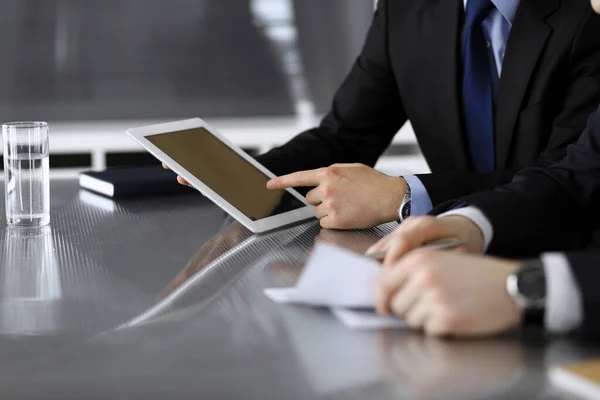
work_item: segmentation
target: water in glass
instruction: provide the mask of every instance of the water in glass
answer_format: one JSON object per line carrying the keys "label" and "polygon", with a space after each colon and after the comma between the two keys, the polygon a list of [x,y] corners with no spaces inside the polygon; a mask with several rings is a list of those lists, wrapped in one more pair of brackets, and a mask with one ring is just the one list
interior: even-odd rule
{"label": "water in glass", "polygon": [[18,153],[11,157],[7,157],[5,174],[6,184],[5,188],[6,192],[7,221],[9,225],[30,226],[42,226],[48,224],[50,218],[49,167],[49,154],[40,154]]}

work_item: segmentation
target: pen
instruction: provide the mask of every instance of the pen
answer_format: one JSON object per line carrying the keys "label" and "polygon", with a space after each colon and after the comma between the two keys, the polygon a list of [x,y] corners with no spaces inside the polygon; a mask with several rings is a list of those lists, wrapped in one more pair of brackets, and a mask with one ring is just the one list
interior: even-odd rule
{"label": "pen", "polygon": [[[444,250],[454,249],[467,244],[467,242],[463,240],[455,238],[450,239],[445,239],[433,241],[425,244],[418,249]],[[365,254],[365,256],[374,260],[380,261],[385,260],[386,252],[374,252],[376,253]]]}

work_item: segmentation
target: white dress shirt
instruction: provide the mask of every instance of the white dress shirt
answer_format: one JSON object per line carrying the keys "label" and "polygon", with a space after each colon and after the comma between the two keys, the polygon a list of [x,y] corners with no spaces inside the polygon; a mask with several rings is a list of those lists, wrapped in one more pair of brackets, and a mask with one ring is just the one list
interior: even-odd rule
{"label": "white dress shirt", "polygon": [[[583,308],[581,291],[572,273],[569,263],[565,255],[560,253],[550,253],[540,256],[544,265],[546,278],[546,300],[545,323],[546,329],[554,333],[566,333],[579,327],[583,320]],[[480,228],[484,237],[484,251],[486,252],[493,239],[493,228],[487,217],[478,209],[474,207],[458,209],[439,215],[439,218],[454,215],[467,218]]]}

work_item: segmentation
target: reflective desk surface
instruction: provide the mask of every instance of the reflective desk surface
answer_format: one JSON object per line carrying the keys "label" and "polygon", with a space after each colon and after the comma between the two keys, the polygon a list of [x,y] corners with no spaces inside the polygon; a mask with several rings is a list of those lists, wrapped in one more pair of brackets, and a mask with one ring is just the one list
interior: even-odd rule
{"label": "reflective desk surface", "polygon": [[321,230],[315,222],[255,237],[198,194],[116,202],[79,190],[75,181],[52,181],[52,226],[35,231],[1,228],[0,307],[0,398],[110,399],[114,398],[293,399],[567,399],[547,383],[547,367],[556,363],[600,356],[600,347],[585,345],[566,339],[545,337],[539,332],[516,333],[500,338],[476,341],[437,340],[402,331],[353,331],[345,328],[326,311],[274,304],[262,294],[262,288],[293,285],[314,242],[323,240],[360,252],[394,228],[394,224],[367,231],[345,232]]}

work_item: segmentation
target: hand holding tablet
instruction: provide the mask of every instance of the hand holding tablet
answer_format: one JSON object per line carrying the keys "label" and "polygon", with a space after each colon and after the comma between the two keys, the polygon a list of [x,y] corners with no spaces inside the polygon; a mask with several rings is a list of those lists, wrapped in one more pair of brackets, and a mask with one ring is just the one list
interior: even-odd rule
{"label": "hand holding tablet", "polygon": [[276,176],[239,148],[228,141],[200,118],[126,130],[128,134],[152,154],[180,176],[179,182],[188,184],[198,190],[254,233],[266,232],[286,225],[313,218],[314,210],[299,193],[292,189],[270,191],[267,187],[267,182]]}

